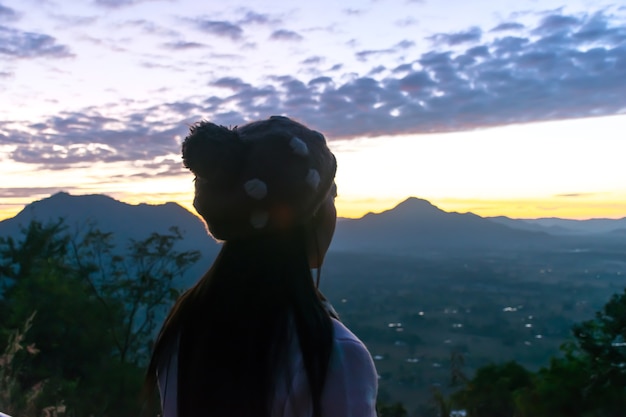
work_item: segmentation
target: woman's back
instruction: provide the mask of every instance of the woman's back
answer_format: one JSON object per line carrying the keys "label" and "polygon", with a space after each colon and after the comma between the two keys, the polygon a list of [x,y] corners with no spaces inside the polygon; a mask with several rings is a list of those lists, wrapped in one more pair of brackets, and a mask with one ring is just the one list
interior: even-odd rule
{"label": "woman's back", "polygon": [[[321,404],[322,416],[363,417],[375,416],[375,403],[377,391],[377,374],[371,357],[363,343],[338,320],[332,319],[334,336],[333,347],[328,372],[322,395]],[[271,413],[271,417],[312,417],[312,404],[307,377],[305,372],[301,353],[295,342],[287,355],[286,367],[278,382]],[[165,416],[172,417],[176,416],[177,388],[177,355],[175,351],[170,361],[161,365],[159,372],[159,385]]]}
{"label": "woman's back", "polygon": [[334,205],[336,160],[326,145],[323,135],[285,117],[272,117],[266,120],[231,129],[204,122],[194,125],[183,144],[183,162],[196,175],[194,205],[214,237],[224,241],[221,251],[208,272],[179,299],[166,320],[155,345],[145,384],[152,385],[158,377],[165,417],[227,416],[232,417],[309,416],[374,416],[377,376],[370,356],[363,344],[338,321],[331,318],[311,275],[311,268],[320,268],[334,231],[336,216]]}

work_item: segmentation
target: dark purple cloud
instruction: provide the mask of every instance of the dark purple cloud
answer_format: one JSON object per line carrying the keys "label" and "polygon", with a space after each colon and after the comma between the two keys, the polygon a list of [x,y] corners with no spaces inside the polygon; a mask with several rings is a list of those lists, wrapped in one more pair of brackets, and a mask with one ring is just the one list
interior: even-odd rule
{"label": "dark purple cloud", "polygon": [[175,159],[168,159],[158,162],[141,164],[141,168],[146,171],[131,175],[134,177],[148,178],[161,177],[182,176],[181,175],[189,176],[189,170],[185,168],[182,162],[182,156]]}
{"label": "dark purple cloud", "polygon": [[474,27],[464,31],[449,34],[443,33],[436,34],[428,38],[437,44],[451,46],[459,45],[464,43],[473,42],[477,42],[481,40],[482,34],[482,29]]}
{"label": "dark purple cloud", "polygon": [[358,60],[362,61],[366,61],[371,58],[376,58],[374,57],[385,55],[392,54],[396,52],[393,48],[386,48],[388,49],[369,50],[365,50],[357,51],[355,54]]}
{"label": "dark purple cloud", "polygon": [[[438,38],[445,45],[455,46],[455,51],[439,48],[423,54],[416,60],[398,66],[398,71],[384,72],[385,68],[343,83],[327,75],[307,80],[290,77],[275,77],[269,85],[258,87],[239,79],[227,81],[234,93],[206,112],[219,115],[219,109],[229,108],[228,119],[241,123],[260,111],[254,99],[261,95],[272,106],[262,108],[269,114],[287,114],[313,124],[335,138],[449,131],[516,123],[613,114],[624,112],[626,104],[626,41],[620,39],[626,34],[626,26],[613,24],[608,16],[597,14],[560,19],[546,17],[534,28],[527,28],[528,35],[492,37],[484,41],[480,30],[473,29]],[[461,39],[482,41],[459,51]],[[382,51],[359,51],[364,55],[386,52]],[[580,33],[591,33],[589,28],[594,28],[593,35],[580,36]]]}
{"label": "dark purple cloud", "polygon": [[325,60],[325,58],[320,56],[311,56],[301,61],[301,64],[306,65],[317,65],[322,64]]}
{"label": "dark purple cloud", "polygon": [[224,77],[219,79],[212,83],[213,86],[230,89],[234,91],[240,91],[251,88],[251,85],[242,81],[241,79],[233,77]]}
{"label": "dark purple cloud", "polygon": [[[187,103],[166,103],[160,106],[146,109],[142,112],[131,113],[122,119],[108,117],[90,111],[65,113],[28,126],[27,131],[12,130],[5,125],[0,127],[0,143],[18,145],[16,150],[11,154],[12,159],[18,162],[42,164],[49,168],[62,169],[72,164],[102,161],[106,162],[129,161],[150,161],[157,157],[179,152],[180,143],[175,138],[186,135],[188,125],[201,118],[201,108]],[[167,109],[172,113],[185,112],[176,122],[148,122],[148,119],[160,119],[153,115]],[[123,125],[124,129],[108,127],[111,125]]]}
{"label": "dark purple cloud", "polygon": [[0,55],[5,55],[15,58],[34,58],[41,57],[62,58],[71,57],[72,55],[68,47],[64,45],[59,44],[54,37],[44,34],[30,32],[26,32],[4,26],[0,26]]}
{"label": "dark purple cloud", "polygon": [[94,0],[94,3],[99,6],[106,8],[116,9],[119,8],[131,6],[140,3],[150,1],[156,1],[154,0]]}
{"label": "dark purple cloud", "polygon": [[355,55],[359,61],[366,61],[372,58],[376,58],[377,56],[393,54],[398,53],[402,51],[411,48],[416,44],[412,41],[408,40],[403,40],[389,48],[372,50],[366,50],[356,51]]}
{"label": "dark purple cloud", "polygon": [[273,32],[270,36],[271,41],[272,40],[285,41],[300,41],[304,38],[301,35],[296,32],[282,29],[281,30],[277,30]]}
{"label": "dark purple cloud", "polygon": [[243,35],[243,29],[239,25],[226,21],[200,20],[196,20],[196,27],[200,30],[206,33],[221,37],[228,38],[232,40],[240,40]]}
{"label": "dark purple cloud", "polygon": [[[556,17],[553,11],[535,25],[516,29],[515,36],[507,30],[484,32],[475,28],[450,34],[439,34],[434,48],[410,60],[400,60],[388,68],[376,62],[359,75],[334,72],[343,69],[339,63],[333,71],[320,71],[309,77],[299,74],[268,77],[264,83],[253,84],[245,78],[223,77],[206,81],[211,87],[219,87],[215,95],[193,101],[175,101],[138,111],[118,119],[90,110],[61,114],[17,131],[8,124],[0,124],[0,144],[18,145],[11,157],[17,161],[62,167],[74,163],[88,163],[94,161],[131,161],[148,164],[160,157],[179,152],[179,138],[185,136],[190,123],[204,118],[230,127],[275,114],[288,115],[313,126],[324,133],[329,139],[469,130],[480,127],[626,113],[626,24],[602,13]],[[177,163],[168,162],[152,168],[166,176],[178,171]],[[411,45],[407,42],[379,51],[359,51],[367,57],[388,50],[398,52]],[[315,56],[307,58],[308,65],[319,65],[324,59]],[[168,114],[167,121],[154,122],[163,114]]]}
{"label": "dark purple cloud", "polygon": [[411,40],[406,40],[406,39],[401,41],[395,45],[395,48],[402,49],[408,49],[414,46],[415,46],[415,42]]}
{"label": "dark purple cloud", "polygon": [[237,22],[241,25],[249,25],[253,24],[260,25],[276,25],[281,23],[282,21],[281,19],[270,15],[270,14],[254,12],[255,11],[246,11],[243,18]]}
{"label": "dark purple cloud", "polygon": [[167,42],[162,44],[163,47],[170,50],[183,50],[200,49],[208,47],[201,43],[196,42],[184,41],[177,41],[173,42]]}
{"label": "dark purple cloud", "polygon": [[545,34],[552,33],[556,31],[568,30],[576,27],[580,25],[581,22],[578,17],[553,14],[544,17],[538,27],[534,29],[533,33]]}
{"label": "dark purple cloud", "polygon": [[22,198],[27,197],[31,198],[35,195],[46,195],[46,196],[58,193],[59,192],[68,192],[80,189],[73,187],[2,187],[0,190],[0,198]]}
{"label": "dark purple cloud", "polygon": [[[382,73],[386,71],[388,69],[383,65],[379,65],[369,70],[368,75],[370,76],[374,76]],[[409,67],[413,66],[410,64],[403,64],[393,70],[395,73],[396,69],[398,71],[402,71],[402,70],[397,68],[406,65]]]}
{"label": "dark purple cloud", "polygon": [[515,22],[506,22],[498,25],[492,29],[491,28],[491,32],[509,31],[512,30],[521,30],[525,28],[523,24]]}
{"label": "dark purple cloud", "polygon": [[18,13],[13,9],[0,4],[0,21],[13,21],[18,19],[19,17]]}

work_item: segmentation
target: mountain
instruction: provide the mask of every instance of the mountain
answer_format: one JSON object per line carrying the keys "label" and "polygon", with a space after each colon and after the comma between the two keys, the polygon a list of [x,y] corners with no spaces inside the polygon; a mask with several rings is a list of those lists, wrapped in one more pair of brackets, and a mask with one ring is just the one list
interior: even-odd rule
{"label": "mountain", "polygon": [[[600,219],[605,227],[611,226],[606,233],[596,234],[592,238],[582,234],[574,234],[564,227],[570,221],[541,223],[505,218],[484,218],[471,213],[445,212],[423,199],[409,198],[392,209],[376,214],[370,213],[359,219],[342,219],[338,221],[334,239],[330,250],[340,252],[364,252],[397,255],[426,256],[453,254],[482,254],[487,252],[531,250],[563,250],[623,242],[625,236],[623,222]],[[32,219],[53,220],[63,217],[69,226],[75,228],[85,228],[88,222],[94,222],[100,230],[113,232],[120,244],[125,244],[130,239],[143,239],[153,232],[166,233],[171,226],[177,226],[184,234],[184,240],[180,243],[179,250],[198,249],[204,257],[185,279],[186,283],[192,282],[206,270],[220,247],[208,234],[202,221],[195,215],[175,203],[156,205],[141,204],[135,205],[126,204],[104,195],[73,196],[66,193],[58,193],[48,198],[29,204],[14,218],[0,222],[0,236],[17,236],[21,227],[26,226]]]}
{"label": "mountain", "polygon": [[137,204],[133,205],[121,202],[104,195],[86,195],[76,196],[61,192],[42,200],[31,203],[14,217],[0,222],[0,236],[11,236],[19,238],[20,231],[35,219],[43,222],[54,221],[63,218],[71,233],[83,230],[92,224],[103,232],[112,232],[118,247],[123,250],[130,239],[139,240],[146,238],[153,232],[166,233],[174,225],[183,233],[183,240],[177,245],[176,250],[199,250],[202,254],[202,258],[194,267],[190,269],[180,284],[184,287],[195,281],[208,268],[220,247],[209,235],[204,224],[199,218],[176,203],[167,203],[160,205]]}
{"label": "mountain", "polygon": [[372,251],[384,253],[413,254],[454,251],[461,252],[500,250],[540,249],[556,243],[556,238],[543,232],[515,229],[470,213],[445,212],[425,200],[414,198],[409,198],[392,209],[378,214],[370,213],[360,219],[354,220],[346,219],[338,223],[332,249],[343,251]]}
{"label": "mountain", "polygon": [[543,231],[550,234],[557,235],[588,234],[599,234],[610,233],[617,230],[626,229],[626,218],[616,219],[598,219],[578,220],[554,218],[522,219],[513,219],[503,216],[493,217],[487,218],[493,221],[517,229],[524,230]]}

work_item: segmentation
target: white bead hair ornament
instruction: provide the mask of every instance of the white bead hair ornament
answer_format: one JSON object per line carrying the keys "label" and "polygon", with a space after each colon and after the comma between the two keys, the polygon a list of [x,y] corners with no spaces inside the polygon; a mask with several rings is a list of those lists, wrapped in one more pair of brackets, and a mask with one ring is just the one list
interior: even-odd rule
{"label": "white bead hair ornament", "polygon": [[244,188],[247,195],[256,200],[260,200],[266,197],[267,193],[267,186],[264,182],[257,178],[244,182]]}
{"label": "white bead hair ornament", "polygon": [[310,169],[305,179],[306,183],[312,188],[315,190],[318,188],[320,181],[320,176],[318,171],[314,169]]}
{"label": "white bead hair ornament", "polygon": [[305,142],[300,139],[299,137],[295,136],[290,140],[289,144],[292,150],[295,154],[303,157],[308,155],[309,151],[308,147]]}

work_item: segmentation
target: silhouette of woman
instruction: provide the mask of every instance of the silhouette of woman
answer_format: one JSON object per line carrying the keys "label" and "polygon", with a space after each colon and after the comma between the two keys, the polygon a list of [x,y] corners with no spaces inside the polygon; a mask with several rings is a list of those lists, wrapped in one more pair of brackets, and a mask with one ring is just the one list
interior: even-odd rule
{"label": "silhouette of woman", "polygon": [[322,134],[286,117],[274,116],[231,129],[203,121],[192,126],[182,148],[184,165],[195,174],[195,208],[204,219],[210,233],[224,245],[208,272],[177,301],[164,323],[155,345],[146,380],[147,387],[159,386],[164,417],[368,417],[376,415],[377,374],[371,357],[364,344],[341,323],[314,283],[310,268],[320,269],[334,232],[336,216],[334,204],[336,162]]}

